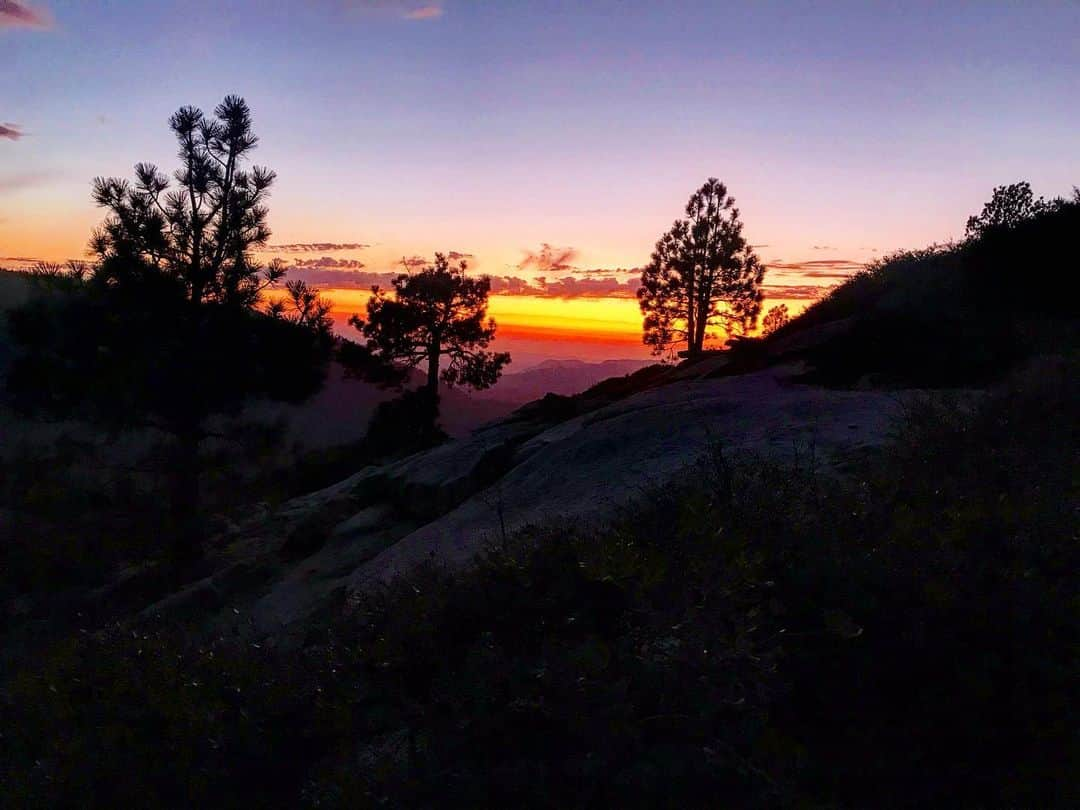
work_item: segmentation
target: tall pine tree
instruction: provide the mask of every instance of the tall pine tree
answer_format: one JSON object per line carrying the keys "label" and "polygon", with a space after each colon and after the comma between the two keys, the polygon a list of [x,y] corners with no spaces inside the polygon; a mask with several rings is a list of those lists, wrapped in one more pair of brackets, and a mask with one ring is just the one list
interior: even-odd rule
{"label": "tall pine tree", "polygon": [[657,355],[674,353],[678,345],[685,344],[687,357],[700,355],[712,326],[720,326],[726,334],[741,334],[753,328],[761,309],[762,297],[761,287],[765,269],[742,234],[743,224],[724,184],[711,177],[688,201],[684,219],[678,219],[657,243],[650,262],[643,271],[638,297],[643,317],[643,340]]}

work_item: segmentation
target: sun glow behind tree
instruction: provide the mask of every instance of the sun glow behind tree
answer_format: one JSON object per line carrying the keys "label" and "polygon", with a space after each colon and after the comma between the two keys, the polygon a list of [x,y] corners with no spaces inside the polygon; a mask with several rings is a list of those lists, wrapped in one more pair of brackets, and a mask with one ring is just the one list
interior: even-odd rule
{"label": "sun glow behind tree", "polygon": [[[489,313],[499,324],[493,347],[522,356],[578,357],[593,360],[639,357],[646,360],[650,355],[650,348],[641,344],[641,316],[636,299],[611,297],[566,299],[537,296],[492,294],[489,299]],[[347,324],[350,316],[364,313],[371,292],[365,289],[328,287],[321,290],[332,301],[335,330],[344,337],[353,337],[356,331]],[[763,305],[766,311],[774,305],[785,304],[792,318],[812,303],[812,298],[771,297],[767,296]]]}

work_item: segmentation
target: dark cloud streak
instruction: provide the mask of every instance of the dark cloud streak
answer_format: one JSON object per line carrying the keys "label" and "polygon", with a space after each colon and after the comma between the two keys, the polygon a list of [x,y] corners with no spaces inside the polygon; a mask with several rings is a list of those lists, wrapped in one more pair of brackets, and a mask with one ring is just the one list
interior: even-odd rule
{"label": "dark cloud streak", "polygon": [[525,256],[518,266],[518,270],[535,270],[541,272],[570,272],[575,269],[572,263],[580,253],[573,247],[556,247],[548,243],[543,243],[538,251],[525,250]]}
{"label": "dark cloud streak", "polygon": [[325,256],[324,257],[309,259],[294,259],[293,266],[297,268],[314,269],[346,269],[357,270],[366,266],[362,261],[354,259],[337,259]]}
{"label": "dark cloud streak", "polygon": [[299,243],[272,245],[267,246],[264,250],[288,253],[327,251],[361,250],[369,248],[371,245],[363,243],[349,243],[316,242],[312,243]]}
{"label": "dark cloud streak", "polygon": [[[634,298],[640,282],[636,277],[622,281],[614,277],[581,279],[570,276],[555,278],[541,277],[529,279],[514,275],[489,276],[492,294],[530,296],[566,299],[575,298]],[[370,289],[373,284],[386,288],[401,272],[391,271],[380,272],[363,270],[341,263],[348,260],[318,260],[296,261],[288,270],[288,278],[302,279],[313,285],[343,289]],[[407,257],[401,261],[412,267],[415,260],[427,264],[423,257]]]}
{"label": "dark cloud streak", "polygon": [[393,279],[400,274],[396,272],[374,272],[359,270],[317,266],[294,266],[288,268],[287,278],[291,280],[298,279],[319,287],[328,288],[369,290],[374,285],[388,289]]}
{"label": "dark cloud streak", "polygon": [[0,191],[11,192],[33,187],[48,181],[50,174],[39,172],[31,172],[8,175],[0,175]]}
{"label": "dark cloud streak", "polygon": [[831,287],[815,285],[797,285],[765,284],[761,287],[767,299],[815,300],[828,291]]}
{"label": "dark cloud streak", "polygon": [[411,21],[424,21],[436,19],[444,15],[445,9],[442,0],[431,0],[425,3],[420,0],[348,0],[348,5],[363,10],[374,12],[386,12],[393,13],[403,19]]}
{"label": "dark cloud streak", "polygon": [[605,276],[627,275],[640,276],[642,272],[641,268],[599,268],[583,269],[575,268],[568,271],[575,275],[583,275],[590,276],[594,275]]}
{"label": "dark cloud streak", "polygon": [[16,27],[38,29],[47,29],[52,27],[53,21],[51,15],[20,0],[0,0],[0,28],[12,28]]}
{"label": "dark cloud streak", "polygon": [[622,281],[614,277],[581,279],[570,276],[556,278],[538,277],[533,281],[514,276],[492,276],[492,292],[498,294],[525,295],[563,299],[580,298],[635,298],[640,282],[636,277]]}
{"label": "dark cloud streak", "polygon": [[823,259],[797,262],[772,261],[767,263],[768,270],[783,275],[796,275],[814,278],[845,278],[866,268],[864,263],[846,259]]}
{"label": "dark cloud streak", "polygon": [[[575,268],[571,263],[578,253],[574,248],[560,248],[544,243],[539,250],[528,252],[518,267],[522,270],[546,270],[534,277],[518,274],[489,275],[492,295],[529,296],[557,299],[594,299],[609,298],[634,299],[640,284],[640,269],[622,268]],[[386,289],[400,272],[378,272],[362,271],[363,264],[353,260],[322,258],[294,260],[289,277],[304,279],[315,285],[348,289],[370,289],[374,284]],[[804,279],[842,280],[864,267],[861,263],[839,259],[787,263],[775,261],[768,266],[781,278],[796,281]],[[766,297],[771,299],[814,300],[830,289],[830,285],[787,283],[763,284]],[[397,263],[409,271],[428,265],[429,260],[421,256],[405,256]],[[470,258],[470,254],[453,251],[446,255],[454,260]]]}

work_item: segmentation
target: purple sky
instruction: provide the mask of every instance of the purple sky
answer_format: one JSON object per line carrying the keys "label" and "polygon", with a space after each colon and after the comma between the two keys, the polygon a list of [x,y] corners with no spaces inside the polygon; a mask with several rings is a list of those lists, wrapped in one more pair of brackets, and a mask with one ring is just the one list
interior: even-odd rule
{"label": "purple sky", "polygon": [[711,174],[722,178],[739,201],[750,237],[766,260],[792,262],[820,259],[866,260],[879,252],[960,236],[965,218],[980,207],[994,185],[1027,178],[1039,194],[1065,194],[1080,177],[1080,4],[1072,2],[840,3],[423,0],[416,2],[340,0],[143,2],[134,0],[0,0],[0,255],[77,256],[99,214],[88,203],[89,180],[96,174],[129,174],[132,163],[146,159],[171,167],[174,149],[164,122],[182,103],[211,107],[226,93],[242,93],[253,107],[262,144],[257,158],[280,172],[271,218],[277,242],[363,242],[367,267],[382,271],[397,256],[455,250],[474,254],[479,271],[506,274],[542,242],[575,247],[582,268],[639,266],[693,189]]}

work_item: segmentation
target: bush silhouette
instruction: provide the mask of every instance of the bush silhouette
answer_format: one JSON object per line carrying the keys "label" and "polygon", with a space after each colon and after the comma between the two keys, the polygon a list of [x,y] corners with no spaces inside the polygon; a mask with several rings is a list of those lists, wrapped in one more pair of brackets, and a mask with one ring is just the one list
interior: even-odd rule
{"label": "bush silhouette", "polygon": [[807,379],[847,386],[870,374],[895,384],[941,386],[986,382],[1003,377],[1020,361],[1038,351],[1058,351],[1053,322],[1075,318],[1079,307],[1074,296],[1060,292],[1071,288],[1076,258],[1076,233],[1080,231],[1080,196],[1048,202],[1033,199],[1026,184],[996,190],[995,197],[973,221],[987,224],[962,243],[896,252],[876,261],[835,288],[773,334],[781,336],[844,319],[851,327],[809,351],[808,359],[814,368]]}
{"label": "bush silhouette", "polygon": [[485,556],[457,575],[434,562],[346,604],[333,620],[314,619],[304,649],[125,626],[80,636],[29,669],[11,673],[1,707],[7,795],[13,804],[295,806],[302,801],[333,806],[712,806],[718,796],[733,806],[1075,806],[1077,786],[1070,710],[1075,676],[1075,440],[1076,363],[1017,378],[971,407],[935,400],[910,403],[893,444],[836,479],[805,463],[776,463],[714,451],[677,484],[650,491],[601,528],[552,524]]}
{"label": "bush silhouette", "polygon": [[1053,205],[1042,198],[1035,198],[1029,182],[1023,181],[1017,183],[995,187],[991,198],[984,206],[980,214],[969,217],[966,227],[966,237],[976,239],[985,235],[992,230],[1010,229],[1051,209]]}
{"label": "bush silhouette", "polygon": [[762,323],[762,329],[763,335],[769,335],[784,327],[790,320],[787,306],[784,304],[772,307],[766,314]]}
{"label": "bush silhouette", "polygon": [[377,458],[392,455],[407,455],[436,445],[449,438],[438,424],[438,394],[432,395],[426,387],[415,390],[405,391],[395,399],[378,404],[372,416],[363,443],[364,449]]}

